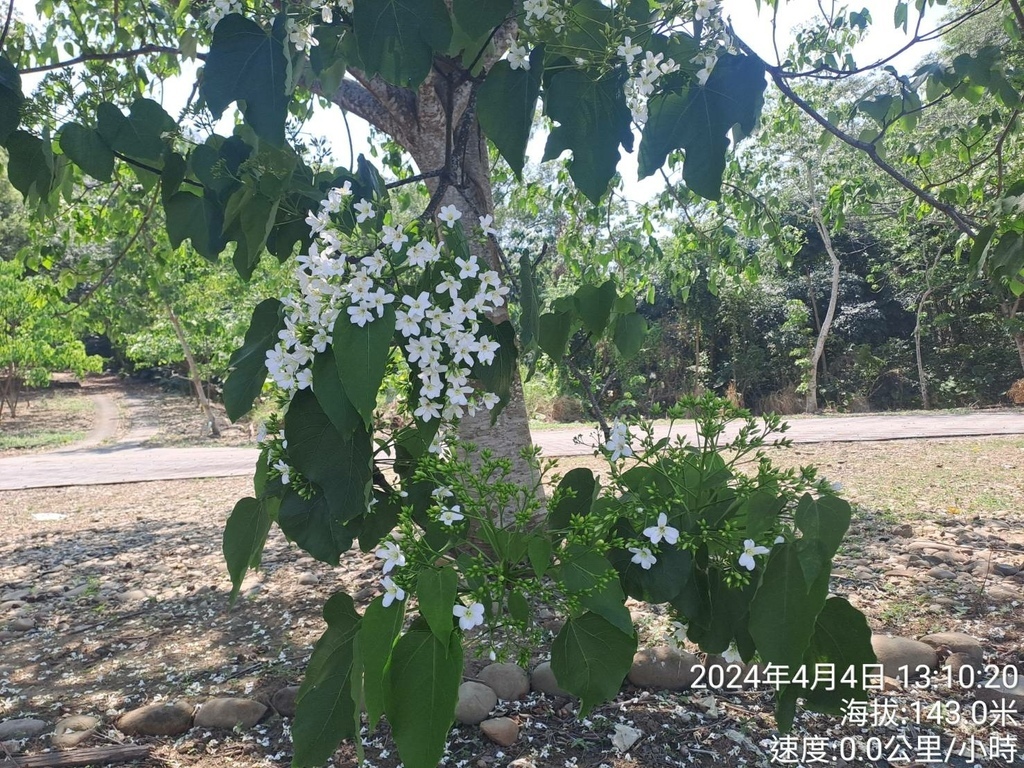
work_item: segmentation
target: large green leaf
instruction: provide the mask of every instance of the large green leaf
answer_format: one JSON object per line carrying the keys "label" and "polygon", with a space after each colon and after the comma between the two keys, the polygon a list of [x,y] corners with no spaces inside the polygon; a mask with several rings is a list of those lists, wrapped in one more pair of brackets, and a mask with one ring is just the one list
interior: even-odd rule
{"label": "large green leaf", "polygon": [[313,375],[312,389],[320,405],[342,437],[348,435],[363,424],[362,418],[350,401],[341,382],[337,364],[332,346],[328,345],[323,352],[317,353],[312,367]]}
{"label": "large green leaf", "polygon": [[396,601],[387,607],[383,607],[383,597],[379,596],[372,601],[365,610],[359,636],[363,674],[363,690],[368,720],[368,728],[372,733],[384,710],[385,673],[395,641],[401,632],[405,614],[405,601]]}
{"label": "large green leaf", "polygon": [[296,768],[312,768],[323,765],[331,757],[341,740],[356,737],[356,706],[352,688],[354,667],[354,644],[360,629],[360,618],[350,597],[342,591],[333,595],[324,606],[324,616],[329,626],[317,643],[306,669],[305,676],[297,697],[296,715],[292,728],[294,750],[292,764]]}
{"label": "large green leaf", "polygon": [[594,706],[615,696],[631,666],[637,643],[636,636],[625,634],[600,615],[590,612],[578,617],[569,619],[552,643],[552,671],[562,687],[581,699],[580,717],[584,717]]}
{"label": "large green leaf", "polygon": [[20,111],[24,101],[24,97],[21,87],[21,80],[20,75],[12,63],[4,57],[0,55],[0,144],[4,144],[9,136],[15,131],[20,121]]}
{"label": "large green leaf", "polygon": [[554,362],[560,362],[565,354],[566,348],[571,331],[573,317],[571,313],[562,311],[563,312],[549,312],[539,316],[538,327],[538,344],[543,351],[551,357]]}
{"label": "large green leaf", "polygon": [[54,156],[49,143],[29,133],[19,130],[11,134],[7,140],[8,162],[8,176],[11,183],[28,201],[44,201],[48,199],[55,185],[54,164]]}
{"label": "large green leaf", "polygon": [[685,149],[684,180],[691,190],[708,199],[719,200],[726,153],[729,145],[727,134],[737,124],[744,135],[752,131],[760,114],[766,82],[764,64],[753,57],[726,54],[721,57],[705,85],[692,87],[681,93],[672,91],[656,95],[650,100],[648,120],[645,126],[639,152],[639,176],[643,178],[651,175],[663,166],[669,153],[676,149]]}
{"label": "large green leaf", "polygon": [[109,181],[114,168],[114,154],[95,130],[76,123],[70,123],[62,126],[59,137],[59,144],[63,152],[88,175],[100,181]]}
{"label": "large green leaf", "polygon": [[607,190],[620,158],[619,144],[631,152],[633,144],[630,111],[626,103],[620,73],[614,72],[595,79],[581,69],[569,68],[553,74],[545,93],[545,114],[559,124],[550,133],[543,157],[544,161],[556,158],[568,149],[574,154],[569,164],[570,174],[580,191],[596,204]]}
{"label": "large green leaf", "polygon": [[247,570],[259,567],[267,537],[280,500],[275,497],[266,497],[258,499],[247,497],[238,501],[226,523],[223,535],[223,553],[233,586],[230,598],[232,603],[236,598]]}
{"label": "large green leaf", "polygon": [[520,297],[520,340],[524,349],[528,350],[535,341],[538,333],[539,313],[538,286],[532,259],[529,255],[524,253],[520,256],[519,267]]}
{"label": "large green leaf", "polygon": [[333,327],[333,346],[340,380],[350,401],[368,426],[372,421],[378,393],[385,371],[386,364],[391,352],[390,344],[395,330],[396,316],[392,305],[387,305],[383,317],[377,318],[361,327],[351,323],[347,314],[340,315]]}
{"label": "large green leaf", "polygon": [[500,25],[513,8],[513,0],[453,0],[452,5],[453,14],[458,23],[465,32],[473,36],[480,36],[489,34],[491,30]]}
{"label": "large green leaf", "polygon": [[449,566],[442,568],[428,568],[421,571],[418,578],[417,590],[420,612],[434,634],[440,642],[447,642],[452,635],[453,621],[452,609],[456,601],[458,577],[455,570]]}
{"label": "large green leaf", "polygon": [[355,535],[351,527],[337,518],[322,491],[318,492],[308,499],[304,498],[292,489],[288,489],[281,501],[278,513],[278,525],[286,537],[315,559],[333,565],[338,565],[340,555],[350,549]]}
{"label": "large green leaf", "polygon": [[238,274],[247,281],[251,278],[276,219],[281,197],[269,197],[261,192],[252,183],[247,183],[229,199],[225,212],[225,239],[237,242],[233,255],[233,263]]}
{"label": "large green leaf", "polygon": [[127,116],[111,103],[101,103],[97,109],[97,133],[112,151],[149,163],[160,165],[168,142],[164,136],[177,130],[177,123],[156,101],[142,98],[134,101]]}
{"label": "large green leaf", "polygon": [[805,494],[798,502],[794,515],[795,526],[804,534],[797,543],[801,565],[806,579],[809,584],[814,582],[823,569],[827,569],[839,547],[849,525],[852,512],[850,505],[844,500],[834,496],[826,495],[816,499],[809,494]]}
{"label": "large green leaf", "polygon": [[579,466],[567,472],[560,481],[553,497],[554,502],[548,509],[548,527],[554,529],[564,529],[568,527],[572,516],[584,516],[589,515],[598,491],[598,483],[590,469]]}
{"label": "large green leaf", "polygon": [[756,644],[757,650],[764,661],[787,666],[793,670],[800,664],[815,629],[815,623],[827,597],[830,570],[826,568],[810,586],[805,578],[796,547],[791,544],[778,546],[769,558],[759,585],[750,606],[749,631]]}
{"label": "large green leaf", "polygon": [[365,514],[367,510],[372,486],[372,441],[370,433],[361,427],[344,437],[340,434],[320,406],[315,395],[307,389],[299,391],[294,395],[286,415],[285,434],[288,441],[288,457],[293,466],[306,478],[321,488],[329,505],[329,514],[332,527],[341,526]]}
{"label": "large green leaf", "polygon": [[587,331],[598,337],[602,334],[608,322],[612,309],[617,297],[614,281],[607,281],[600,286],[582,285],[574,294],[574,302],[577,312]]}
{"label": "large green leaf", "polygon": [[243,112],[246,120],[261,138],[276,146],[284,145],[288,100],[286,89],[286,75],[287,61],[281,36],[277,33],[265,30],[257,23],[238,14],[229,14],[217,24],[205,63],[201,92],[214,116],[219,117],[231,102],[244,102]]}
{"label": "large green leaf", "polygon": [[521,178],[530,131],[533,125],[543,72],[543,49],[539,46],[531,53],[529,70],[521,68],[514,71],[506,61],[500,61],[493,66],[477,92],[477,114],[481,127],[517,176]]}
{"label": "large green leaf", "polygon": [[223,222],[223,212],[210,195],[198,195],[183,191],[177,191],[165,201],[165,215],[167,232],[172,247],[178,248],[184,240],[188,239],[197,253],[211,261],[216,261],[225,244],[222,236]]}
{"label": "large green leaf", "polygon": [[357,42],[359,56],[367,72],[380,74],[387,81],[397,85],[415,87],[424,80],[430,70],[435,52],[443,53],[448,49],[452,34],[452,23],[444,0],[376,0],[376,2],[356,2],[353,15],[353,32]]}
{"label": "large green leaf", "polygon": [[647,322],[642,316],[635,312],[619,315],[615,323],[613,341],[620,354],[627,359],[634,357],[641,349],[647,333]]}
{"label": "large green leaf", "polygon": [[277,342],[279,333],[284,327],[284,321],[281,315],[281,302],[276,299],[266,299],[255,308],[242,345],[231,356],[228,367],[230,372],[224,385],[223,398],[227,415],[234,421],[247,413],[252,407],[253,402],[260,393],[267,374],[266,363],[266,354]]}
{"label": "large green leaf", "polygon": [[[829,597],[817,618],[815,628],[805,659],[809,667],[808,679],[813,680],[815,664],[835,672],[835,685],[823,684],[800,691],[800,695],[805,698],[809,707],[817,711],[839,714],[844,710],[844,702],[854,699],[864,701],[866,697],[861,671],[868,665],[876,663],[876,657],[871,642],[871,630],[864,615],[841,597]],[[852,676],[854,685],[842,681],[844,674],[851,669],[856,673]]]}
{"label": "large green leaf", "polygon": [[400,756],[406,768],[436,768],[444,754],[448,731],[453,721],[463,666],[462,645],[456,632],[444,643],[430,631],[411,630],[399,639],[393,650],[385,688],[385,709]]}

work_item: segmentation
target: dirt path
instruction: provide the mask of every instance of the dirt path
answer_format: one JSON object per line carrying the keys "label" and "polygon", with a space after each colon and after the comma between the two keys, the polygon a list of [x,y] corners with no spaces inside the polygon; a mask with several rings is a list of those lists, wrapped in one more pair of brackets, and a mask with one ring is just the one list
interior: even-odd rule
{"label": "dirt path", "polygon": [[[256,449],[217,447],[162,448],[140,447],[149,432],[149,425],[137,421],[117,443],[111,447],[83,448],[82,444],[53,453],[0,458],[0,490],[125,483],[159,480],[250,475],[254,470],[257,453]],[[1024,434],[1024,410],[1005,409],[967,413],[926,413],[815,417],[794,419],[785,435],[795,443],[811,443]],[[547,456],[577,456],[592,453],[599,439],[596,432],[582,435],[582,441],[577,441],[579,430],[548,430],[535,432],[534,439]],[[673,431],[693,439],[697,436],[691,426]],[[656,438],[668,435],[667,428],[655,429]],[[126,411],[132,419],[131,402],[126,402]]]}

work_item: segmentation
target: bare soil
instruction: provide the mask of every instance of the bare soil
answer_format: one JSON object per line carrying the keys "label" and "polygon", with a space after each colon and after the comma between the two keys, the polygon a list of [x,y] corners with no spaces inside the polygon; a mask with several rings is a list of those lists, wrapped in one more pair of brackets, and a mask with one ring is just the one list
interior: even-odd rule
{"label": "bare soil", "polygon": [[[248,577],[236,606],[227,606],[230,587],[220,552],[221,531],[234,502],[251,491],[247,479],[235,478],[0,492],[0,720],[33,716],[52,723],[66,714],[94,714],[104,722],[93,744],[135,742],[154,744],[154,757],[141,765],[250,767],[288,764],[291,751],[289,721],[272,713],[251,731],[214,731],[196,727],[180,738],[124,737],[112,725],[122,712],[162,699],[201,702],[216,695],[247,696],[267,702],[278,687],[299,682],[310,648],[325,627],[318,611],[330,593],[343,588],[365,607],[378,580],[374,558],[355,551],[334,569],[304,556],[274,529],[266,550],[263,570]],[[963,631],[979,639],[991,664],[1024,672],[1024,438],[967,439],[802,446],[788,450],[782,462],[815,463],[858,505],[852,529],[836,564],[833,589],[865,612],[875,633],[915,637],[934,631]],[[474,726],[452,732],[444,765],[487,768],[527,757],[536,767],[712,766],[770,765],[775,728],[770,693],[765,691],[665,693],[639,690],[626,685],[617,699],[579,721],[573,701],[534,695],[520,702],[501,702],[494,714],[511,716],[522,727],[518,742],[504,749],[488,742]],[[902,722],[865,728],[832,716],[800,714],[796,736],[914,738],[923,732],[966,743],[972,737],[986,742],[993,733],[1013,736],[1024,749],[1023,713],[1005,727],[971,723]],[[183,398],[128,388],[121,397],[127,414],[150,413],[157,427],[145,440],[176,444],[209,440],[200,433],[201,418]],[[909,711],[913,701],[954,703],[969,708],[975,693],[957,689],[900,687],[878,695]],[[663,644],[670,629],[666,614],[634,605],[643,645]],[[364,738],[368,764],[388,768],[400,765],[386,728]],[[628,724],[644,734],[625,755],[612,748],[614,725]],[[7,745],[33,755],[49,748],[46,737]],[[342,745],[333,764],[354,765],[352,745]],[[561,461],[562,471],[595,461],[584,458]],[[928,573],[939,566],[954,573],[954,578],[936,578]],[[1004,759],[976,761],[984,766],[1020,765]],[[845,765],[908,764],[860,759]],[[27,632],[11,629],[24,618],[35,623]],[[965,766],[972,762],[954,753],[948,763]],[[121,436],[145,429],[135,420]],[[539,647],[534,660],[543,660],[548,649]]]}

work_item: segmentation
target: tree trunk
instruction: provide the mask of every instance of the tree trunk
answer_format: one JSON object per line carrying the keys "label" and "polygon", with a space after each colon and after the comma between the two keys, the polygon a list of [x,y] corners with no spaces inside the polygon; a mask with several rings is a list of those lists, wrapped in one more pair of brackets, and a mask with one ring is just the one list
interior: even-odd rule
{"label": "tree trunk", "polygon": [[[1022,302],[1022,297],[1017,297],[1014,303],[1010,305],[1004,302],[1003,306],[1008,322],[1012,327],[1020,309]],[[1022,369],[1024,372],[1024,331],[1010,331],[1017,349]]]}
{"label": "tree trunk", "polygon": [[179,320],[169,302],[164,301],[165,308],[186,360],[191,381],[213,437],[220,437],[221,434],[216,422],[216,417],[206,394],[200,374],[192,351]]}
{"label": "tree trunk", "polygon": [[828,229],[823,219],[816,195],[816,190],[812,171],[809,164],[807,165],[808,189],[811,200],[811,215],[832,264],[831,293],[828,307],[811,354],[805,410],[806,413],[814,413],[817,409],[817,370],[834,317],[837,306],[841,271],[841,263],[835,252]]}
{"label": "tree trunk", "polygon": [[925,305],[932,292],[930,286],[922,295],[917,306],[915,319],[916,319],[913,335],[914,339],[916,363],[917,367],[922,408],[926,410],[930,408],[927,377],[923,362],[921,338],[922,334],[922,319]]}

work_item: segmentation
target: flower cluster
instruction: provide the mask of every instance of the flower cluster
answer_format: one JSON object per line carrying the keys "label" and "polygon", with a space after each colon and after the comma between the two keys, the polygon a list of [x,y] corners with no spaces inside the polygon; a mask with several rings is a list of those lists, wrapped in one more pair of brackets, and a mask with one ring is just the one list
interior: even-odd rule
{"label": "flower cluster", "polygon": [[554,32],[558,33],[564,30],[566,22],[566,9],[556,0],[524,0],[523,5],[524,16],[522,22],[525,29],[532,30],[541,25],[549,26]]}
{"label": "flower cluster", "polygon": [[214,0],[206,12],[206,23],[212,31],[224,17],[233,13],[240,13],[243,9],[243,3],[239,0]]}
{"label": "flower cluster", "polygon": [[[643,59],[638,58],[643,50],[638,46],[633,44],[630,37],[626,37],[623,44],[619,46],[617,53],[625,59],[627,65],[634,73],[625,86],[627,101],[634,120],[639,125],[646,123],[648,98],[654,92],[656,83],[663,76],[680,70],[679,64],[670,58],[666,59],[663,53],[644,52]],[[639,61],[639,67],[634,67],[635,61]]]}

